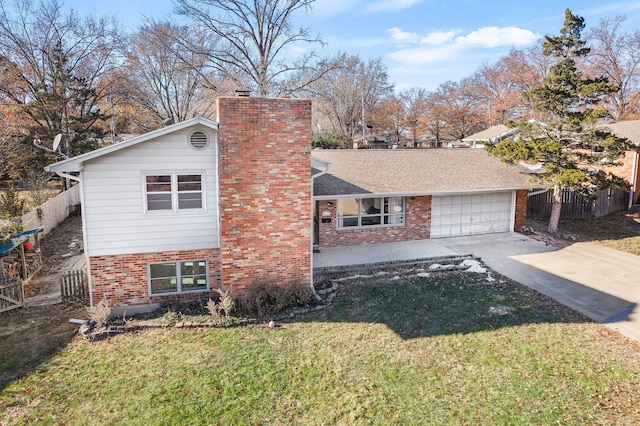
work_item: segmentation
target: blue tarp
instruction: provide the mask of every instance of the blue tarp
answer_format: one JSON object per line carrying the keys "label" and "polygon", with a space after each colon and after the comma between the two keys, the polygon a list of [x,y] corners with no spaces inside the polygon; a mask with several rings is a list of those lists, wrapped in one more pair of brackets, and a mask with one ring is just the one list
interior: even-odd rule
{"label": "blue tarp", "polygon": [[30,230],[21,232],[11,237],[9,245],[1,246],[0,249],[0,255],[8,252],[14,248],[25,242],[29,240],[32,235],[43,230],[43,228],[38,228]]}

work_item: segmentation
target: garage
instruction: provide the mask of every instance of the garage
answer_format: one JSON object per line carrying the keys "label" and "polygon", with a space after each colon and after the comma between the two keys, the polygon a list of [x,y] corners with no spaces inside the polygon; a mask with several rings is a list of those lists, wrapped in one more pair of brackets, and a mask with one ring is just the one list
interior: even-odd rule
{"label": "garage", "polygon": [[464,195],[438,196],[432,196],[431,223],[431,238],[438,238],[504,232],[508,232],[513,230],[512,218],[514,217],[513,191],[507,192],[494,192]]}

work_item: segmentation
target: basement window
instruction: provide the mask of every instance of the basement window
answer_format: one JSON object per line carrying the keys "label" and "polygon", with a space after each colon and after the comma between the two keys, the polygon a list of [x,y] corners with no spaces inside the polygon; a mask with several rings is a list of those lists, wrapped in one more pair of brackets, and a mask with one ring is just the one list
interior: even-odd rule
{"label": "basement window", "polygon": [[209,287],[207,260],[195,260],[189,261],[148,264],[149,290],[151,295],[160,295],[191,292],[198,291],[207,291]]}
{"label": "basement window", "polygon": [[338,222],[338,229],[344,229],[375,227],[402,226],[405,222],[405,197],[383,197],[381,198],[355,198],[339,199],[337,208]]}

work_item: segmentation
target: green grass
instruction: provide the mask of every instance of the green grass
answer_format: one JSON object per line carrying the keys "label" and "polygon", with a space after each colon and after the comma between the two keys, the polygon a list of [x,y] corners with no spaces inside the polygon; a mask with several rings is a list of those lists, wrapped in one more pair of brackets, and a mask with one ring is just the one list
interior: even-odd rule
{"label": "green grass", "polygon": [[[260,325],[221,329],[152,329],[91,343],[77,338],[33,373],[9,385],[0,394],[0,417],[7,425],[32,423],[81,425],[266,424],[278,425],[351,424],[636,424],[640,423],[640,347],[615,333],[506,280],[488,281],[486,274],[456,273],[421,278],[380,279],[343,285],[333,307],[283,323],[273,329]],[[509,308],[509,315],[490,314],[491,307]]]}

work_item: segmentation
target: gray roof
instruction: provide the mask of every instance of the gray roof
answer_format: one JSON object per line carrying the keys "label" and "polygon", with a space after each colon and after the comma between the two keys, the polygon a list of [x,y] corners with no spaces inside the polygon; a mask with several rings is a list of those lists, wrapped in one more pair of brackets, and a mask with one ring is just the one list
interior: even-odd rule
{"label": "gray roof", "polygon": [[413,195],[523,189],[536,187],[532,172],[521,166],[508,165],[489,155],[482,149],[465,150],[457,149],[428,149],[418,150],[312,150],[312,157],[330,163],[329,172],[314,179],[314,197],[341,196],[363,194],[380,194]]}
{"label": "gray roof", "polygon": [[495,138],[500,136],[505,133],[509,132],[510,128],[505,125],[496,125],[482,131],[466,137],[461,140],[464,141],[489,141]]}
{"label": "gray roof", "polygon": [[637,145],[640,145],[640,120],[630,120],[626,121],[622,121],[603,125],[602,127],[607,128],[613,133],[617,136],[629,139],[632,142]]}

